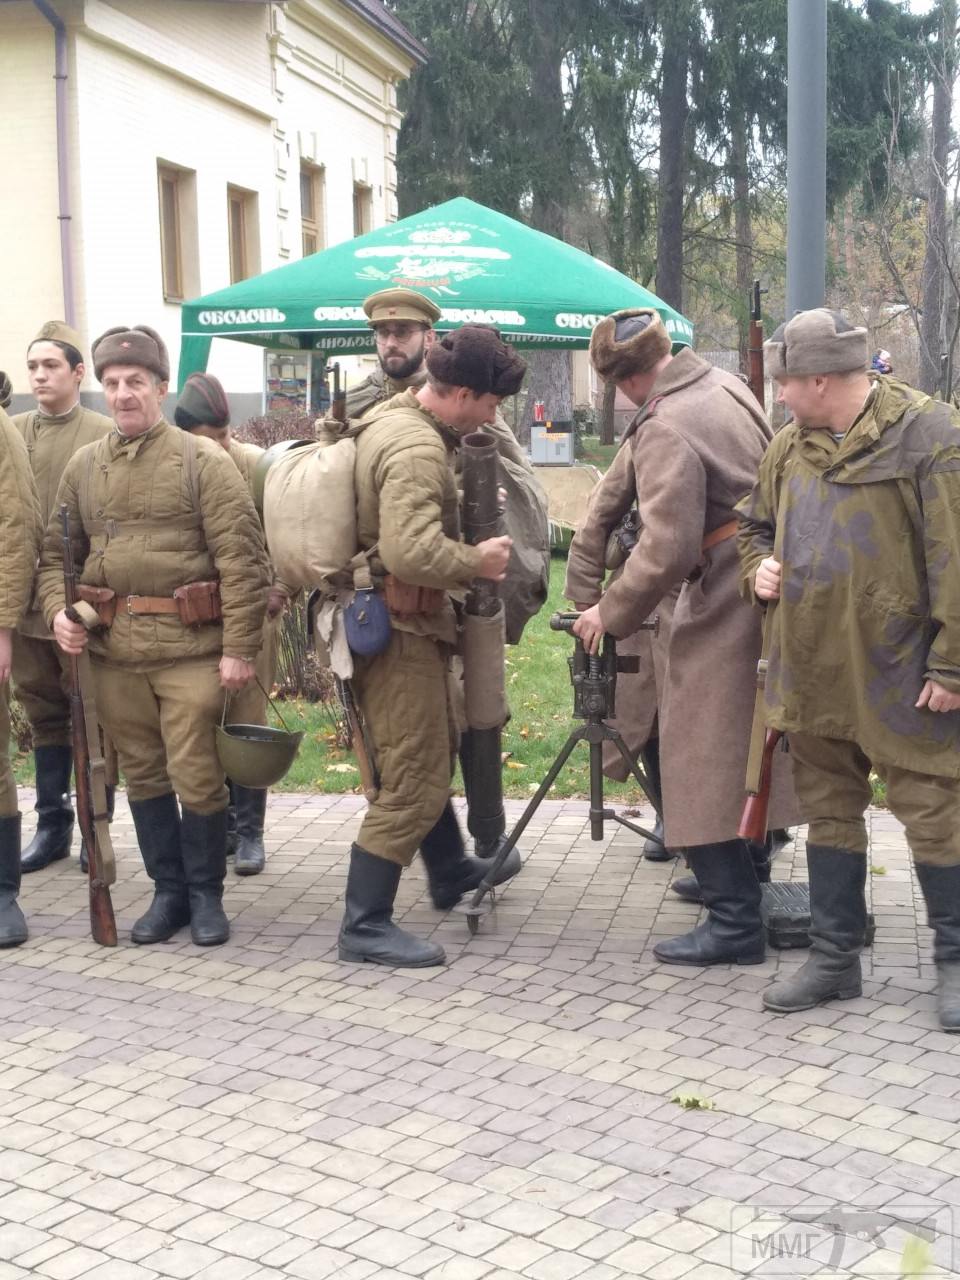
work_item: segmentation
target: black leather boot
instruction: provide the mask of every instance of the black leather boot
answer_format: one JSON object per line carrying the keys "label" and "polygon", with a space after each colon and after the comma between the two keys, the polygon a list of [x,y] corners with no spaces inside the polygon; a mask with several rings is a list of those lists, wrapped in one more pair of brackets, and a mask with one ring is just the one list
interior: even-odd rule
{"label": "black leather boot", "polygon": [[222,905],[226,867],[227,809],[205,816],[183,807],[181,817],[181,845],[188,892],[192,941],[199,946],[220,945],[228,941],[230,932],[229,922]]}
{"label": "black leather boot", "polygon": [[345,909],[338,942],[339,959],[352,962],[367,962],[399,968],[437,966],[445,963],[445,953],[439,945],[419,939],[403,930],[393,922],[392,912],[402,870],[400,865],[374,855],[352,844],[345,898]]}
{"label": "black leather boot", "polygon": [[[464,841],[452,803],[448,801],[438,821],[421,842],[420,851],[427,872],[430,897],[437,910],[448,910],[457,904],[464,895],[476,889],[487,874],[490,865],[488,860],[466,856]],[[515,847],[507,857],[495,881],[497,886],[509,880],[521,870],[522,864],[519,852]]]}
{"label": "black leather boot", "polygon": [[143,801],[129,801],[139,847],[147,873],[154,882],[154,898],[146,913],[134,923],[131,933],[131,940],[137,944],[152,944],[166,941],[189,922],[190,916],[181,850],[181,827],[179,810],[173,792]]}
{"label": "black leather boot", "polygon": [[74,814],[70,798],[72,762],[72,749],[68,746],[41,746],[34,749],[37,800],[35,806],[38,816],[37,828],[34,836],[21,856],[21,871],[26,874],[42,869],[54,862],[69,857],[73,834]]}
{"label": "black leather boot", "polygon": [[938,977],[938,1014],[942,1030],[953,1033],[960,1032],[960,866],[944,867],[915,863],[917,875],[926,902],[929,926],[934,930],[934,955]]}
{"label": "black leather boot", "polygon": [[652,861],[668,861],[677,855],[664,845],[664,827],[662,817],[662,788],[660,766],[659,737],[651,737],[639,753],[645,771],[654,791],[658,809],[653,830],[653,839],[646,838],[642,850],[643,858]]}
{"label": "black leather boot", "polygon": [[235,873],[240,876],[258,875],[265,867],[265,851],[263,841],[265,815],[268,790],[242,787],[234,784],[232,789],[235,797]]}
{"label": "black leather boot", "polygon": [[[783,844],[777,845],[774,832],[769,832],[765,843],[760,845],[751,841],[747,842],[758,881],[761,885],[771,882],[771,859]],[[704,902],[695,875],[687,875],[671,882],[670,889],[684,901],[700,904]]]}
{"label": "black leather boot", "polygon": [[[108,784],[105,787],[107,806],[107,814],[108,822],[112,822],[114,817],[115,809],[116,786]],[[85,840],[82,838],[80,853],[80,869],[84,874],[88,874],[89,870],[87,849]]]}
{"label": "black leather boot", "polygon": [[694,846],[684,850],[687,860],[699,884],[708,913],[708,919],[685,935],[659,943],[654,948],[654,956],[667,963],[701,966],[728,963],[748,964],[761,963],[765,955],[764,931],[760,914],[761,889],[746,842],[738,839],[709,845]]}
{"label": "black leather boot", "polygon": [[810,954],[797,973],[769,987],[762,997],[764,1008],[777,1012],[790,1012],[808,1009],[830,1000],[854,998],[862,993],[860,955],[865,939],[867,918],[865,896],[867,855],[833,847],[808,844],[806,851],[808,868],[810,903]]}
{"label": "black leather boot", "polygon": [[21,816],[0,817],[0,948],[10,948],[21,944],[27,940],[28,934],[27,924],[17,901],[21,881],[20,846]]}

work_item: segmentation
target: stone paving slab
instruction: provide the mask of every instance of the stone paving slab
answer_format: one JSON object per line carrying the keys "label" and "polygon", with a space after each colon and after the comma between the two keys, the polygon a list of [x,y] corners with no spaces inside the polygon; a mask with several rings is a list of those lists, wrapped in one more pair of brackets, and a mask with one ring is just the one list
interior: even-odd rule
{"label": "stone paving slab", "polygon": [[[900,1276],[905,1255],[918,1275],[960,1275],[960,1039],[939,1032],[935,1018],[930,938],[900,827],[886,812],[872,813],[871,892],[878,929],[861,998],[785,1017],[762,1012],[759,993],[779,973],[802,963],[803,952],[772,952],[762,966],[700,970],[659,966],[650,953],[655,940],[693,925],[698,911],[667,891],[677,865],[643,862],[636,837],[611,823],[602,842],[590,841],[586,803],[546,801],[522,841],[528,863],[471,939],[463,915],[433,911],[418,867],[403,876],[397,917],[447,948],[447,968],[400,972],[338,963],[335,947],[349,849],[364,803],[354,796],[274,795],[269,802],[266,873],[227,882],[234,937],[225,948],[196,949],[185,932],[163,947],[133,948],[128,929],[150,898],[123,798],[113,827],[119,873],[113,896],[122,940],[115,950],[89,940],[86,889],[75,858],[25,878],[21,898],[32,932],[26,946],[0,954],[0,1279],[90,1280],[368,1280],[602,1280]],[[775,865],[776,879],[804,879],[803,832]],[[711,1109],[682,1109],[675,1097],[701,1098]]]}

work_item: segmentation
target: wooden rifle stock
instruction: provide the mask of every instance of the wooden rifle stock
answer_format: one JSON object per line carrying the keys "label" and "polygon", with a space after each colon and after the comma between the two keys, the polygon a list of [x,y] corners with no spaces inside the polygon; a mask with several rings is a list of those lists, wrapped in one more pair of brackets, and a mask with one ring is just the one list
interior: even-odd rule
{"label": "wooden rifle stock", "polygon": [[763,408],[765,405],[765,376],[763,351],[764,333],[761,304],[761,294],[766,291],[761,289],[759,280],[755,280],[751,296],[749,335],[749,387]]}
{"label": "wooden rifle stock", "polygon": [[348,727],[360,777],[363,793],[368,802],[372,802],[377,798],[380,788],[371,749],[356,704],[351,683],[347,680],[338,679],[337,684]]}
{"label": "wooden rifle stock", "polygon": [[[108,883],[105,877],[91,791],[91,762],[80,670],[81,659],[76,655],[67,655],[69,669],[71,728],[76,787],[76,804],[78,823],[88,853],[89,901],[91,936],[101,946],[116,946],[118,941],[116,924]],[[71,620],[83,624],[73,607],[77,600],[76,577],[71,545],[68,507],[60,505],[66,613]],[[97,742],[98,767],[103,769],[103,762]]]}
{"label": "wooden rifle stock", "polygon": [[745,802],[737,835],[742,839],[761,844],[766,840],[768,814],[772,777],[773,753],[783,735],[780,730],[767,728],[764,740],[759,786],[757,792],[748,792]]}

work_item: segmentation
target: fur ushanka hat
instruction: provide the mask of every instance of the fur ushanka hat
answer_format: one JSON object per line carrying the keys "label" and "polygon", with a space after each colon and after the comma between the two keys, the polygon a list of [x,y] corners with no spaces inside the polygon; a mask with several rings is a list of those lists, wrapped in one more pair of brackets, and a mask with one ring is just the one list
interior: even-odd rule
{"label": "fur ushanka hat", "polygon": [[621,310],[607,316],[596,325],[591,336],[590,357],[596,371],[602,379],[619,382],[635,375],[649,372],[663,357],[671,352],[672,342],[658,313],[653,309],[635,308]]}
{"label": "fur ushanka hat", "polygon": [[464,386],[479,395],[492,394],[503,397],[515,394],[519,389],[527,369],[526,362],[502,340],[498,331],[492,327],[483,325],[466,325],[445,335],[431,346],[426,355],[427,370],[435,381],[451,386]]}

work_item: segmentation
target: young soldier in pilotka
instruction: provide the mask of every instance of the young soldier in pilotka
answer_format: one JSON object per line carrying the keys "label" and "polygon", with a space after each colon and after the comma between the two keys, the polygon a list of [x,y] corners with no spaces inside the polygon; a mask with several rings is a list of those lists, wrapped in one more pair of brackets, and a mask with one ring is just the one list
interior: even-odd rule
{"label": "young soldier in pilotka", "polygon": [[[229,402],[220,380],[208,373],[195,373],[186,378],[173,416],[177,426],[193,434],[211,439],[227,452],[238,468],[252,494],[254,469],[264,450],[256,445],[234,439],[231,431]],[[257,677],[229,702],[227,723],[267,725],[267,699],[265,691],[272,689],[276,676],[279,637],[282,620],[291,592],[274,578],[269,594],[264,625],[264,640],[256,661]],[[264,829],[267,800],[267,790],[240,786],[229,779],[230,803],[228,814],[228,855],[233,855],[235,874],[242,876],[259,874],[265,866]]]}
{"label": "young soldier in pilotka", "polygon": [[9,696],[14,628],[30,604],[42,529],[39,504],[26,449],[20,436],[5,412],[0,407],[0,948],[16,946],[27,939],[27,925],[17,902],[21,879],[20,856],[20,818],[16,785],[11,766]]}
{"label": "young soldier in pilotka", "polygon": [[[16,694],[25,711],[33,739],[38,818],[35,835],[21,856],[23,873],[33,872],[69,855],[75,818],[70,801],[72,758],[69,697],[66,685],[66,660],[34,602],[13,634],[13,681]],[[113,428],[112,420],[81,405],[78,394],[85,372],[79,334],[61,321],[46,321],[27,349],[28,378],[38,408],[15,416],[13,422],[24,438],[38,492],[44,528],[55,512],[59,483],[67,463],[80,448],[107,435]],[[111,749],[108,760],[113,777],[107,792],[111,807],[115,790],[115,758]]]}
{"label": "young soldier in pilotka", "polygon": [[356,477],[359,544],[368,553],[374,580],[383,587],[393,626],[388,647],[376,657],[355,658],[354,684],[372,743],[381,782],[351,851],[339,950],[340,958],[403,967],[443,964],[443,948],[410,935],[391,920],[402,869],[422,850],[434,900],[456,901],[485,876],[487,864],[465,856],[462,843],[449,837],[425,842],[449,809],[449,790],[459,728],[450,700],[450,661],[458,642],[457,617],[449,592],[465,591],[476,577],[502,581],[510,559],[511,539],[502,535],[471,546],[460,540],[459,500],[452,466],[460,438],[491,420],[501,399],[518,391],[527,366],[490,327],[465,326],[432,345],[427,357],[428,381],[370,410],[357,440]]}
{"label": "young soldier in pilotka", "polygon": [[[573,628],[593,653],[606,631],[618,638],[630,636],[669,592],[676,590],[659,712],[665,837],[669,847],[682,850],[698,883],[709,918],[684,936],[657,943],[653,953],[663,962],[693,965],[761,963],[765,953],[760,883],[747,843],[738,837],[761,637],[759,620],[739,597],[734,505],[750,488],[772,432],[754,397],[735,377],[710,365],[687,348],[672,356],[671,341],[656,311],[631,308],[602,319],[591,337],[591,359],[600,376],[613,381],[639,408],[620,448],[628,450],[631,466],[623,469],[622,513],[636,497],[640,529],[620,577],[609,586],[598,603],[583,612]],[[791,807],[788,780],[778,760],[770,817],[772,828],[788,825]]]}
{"label": "young soldier in pilotka", "polygon": [[809,823],[807,850],[811,907],[811,953],[797,975],[773,985],[762,997],[766,1008],[785,1013],[860,994],[868,840],[864,816],[871,799],[871,766],[886,784],[888,806],[904,825],[934,935],[940,1021],[945,1031],[960,1032],[960,434],[960,414],[892,377],[867,372],[867,333],[832,310],[802,311],[777,331],[766,345],[767,368],[779,381],[780,400],[794,416],[766,452],[754,490],[739,506],[743,592],[774,613],[766,688],[767,724],[788,733],[802,820]]}
{"label": "young soldier in pilotka", "polygon": [[254,678],[254,661],[260,650],[269,583],[268,563],[257,513],[239,471],[219,446],[167,424],[160,408],[168,387],[169,359],[163,340],[150,327],[117,327],[104,332],[90,353],[116,426],[109,436],[75,454],[64,473],[58,498],[67,508],[72,547],[89,632],[65,615],[60,521],[55,514],[46,531],[40,564],[39,599],[59,645],[68,653],[80,653],[89,641],[98,713],[119,754],[140,850],[155,893],[149,910],[133,925],[132,941],[143,944],[165,941],[188,923],[196,945],[226,943],[230,927],[222,905],[225,872],[228,792],[215,744],[226,691],[236,692]]}

